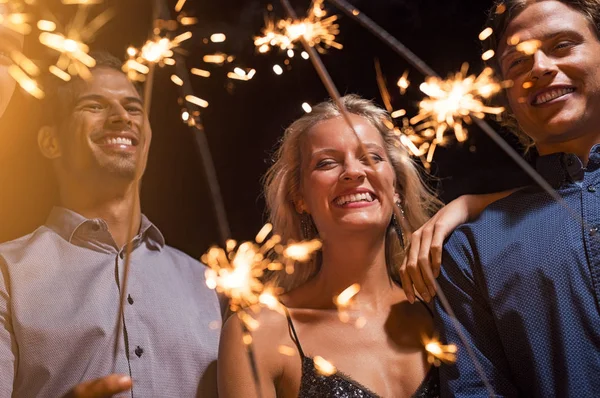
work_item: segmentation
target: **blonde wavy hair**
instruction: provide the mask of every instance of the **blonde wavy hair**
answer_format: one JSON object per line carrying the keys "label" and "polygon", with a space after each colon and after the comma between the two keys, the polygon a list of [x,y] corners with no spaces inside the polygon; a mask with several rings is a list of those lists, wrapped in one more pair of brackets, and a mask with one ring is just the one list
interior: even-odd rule
{"label": "blonde wavy hair", "polygon": [[[282,237],[283,242],[302,240],[301,223],[300,215],[296,210],[294,201],[300,197],[301,166],[301,138],[319,122],[342,116],[339,107],[332,101],[327,101],[314,106],[312,111],[294,122],[287,128],[274,155],[274,163],[267,172],[263,180],[268,219],[273,225],[273,230]],[[404,226],[412,232],[421,226],[441,207],[441,203],[423,181],[418,167],[412,160],[405,149],[400,143],[397,135],[388,126],[392,125],[389,114],[371,101],[363,99],[356,95],[347,95],[342,98],[342,103],[348,112],[365,118],[380,132],[389,158],[396,175],[396,188],[400,196],[405,216]],[[272,275],[277,285],[287,292],[303,284],[317,274],[320,268],[320,256],[316,256],[309,262],[297,265],[295,272],[289,275],[282,272]],[[390,225],[386,238],[386,261],[390,278],[399,282],[398,269],[404,257],[404,252],[395,233],[394,228]]]}

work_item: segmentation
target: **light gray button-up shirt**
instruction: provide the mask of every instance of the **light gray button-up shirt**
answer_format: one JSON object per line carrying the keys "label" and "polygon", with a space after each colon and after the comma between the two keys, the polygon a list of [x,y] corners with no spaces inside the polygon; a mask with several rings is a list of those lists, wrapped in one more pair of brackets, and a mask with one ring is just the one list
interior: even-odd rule
{"label": "light gray button-up shirt", "polygon": [[28,236],[0,245],[0,397],[60,397],[80,382],[116,373],[129,374],[133,380],[132,396],[137,397],[216,397],[216,364],[221,317],[216,293],[206,287],[203,265],[179,251],[166,245],[160,231],[143,215],[139,234],[134,239],[124,316],[118,352],[114,357],[114,344],[125,251],[118,248],[102,219],[89,219],[63,208],[54,208],[46,224]]}

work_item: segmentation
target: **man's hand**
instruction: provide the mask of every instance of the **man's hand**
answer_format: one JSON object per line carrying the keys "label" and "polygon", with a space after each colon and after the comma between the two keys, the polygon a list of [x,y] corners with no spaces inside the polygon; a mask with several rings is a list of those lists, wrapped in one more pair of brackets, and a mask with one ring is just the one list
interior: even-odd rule
{"label": "man's hand", "polygon": [[108,376],[90,381],[84,382],[76,386],[62,398],[106,398],[111,397],[115,394],[131,389],[132,383],[130,376],[115,374],[113,374]]}

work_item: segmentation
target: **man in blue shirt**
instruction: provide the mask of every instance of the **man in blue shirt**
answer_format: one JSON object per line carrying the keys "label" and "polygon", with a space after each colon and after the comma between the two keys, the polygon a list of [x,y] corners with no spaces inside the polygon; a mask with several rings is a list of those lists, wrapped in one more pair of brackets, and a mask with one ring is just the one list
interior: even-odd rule
{"label": "man in blue shirt", "polygon": [[[50,161],[58,182],[60,205],[53,209],[46,223],[27,236],[0,245],[0,397],[102,397],[116,395],[129,397],[216,397],[216,364],[221,318],[216,292],[206,286],[202,264],[168,245],[158,228],[141,213],[136,163],[145,168],[152,135],[141,97],[122,70],[120,61],[105,54],[98,54],[89,79],[76,78],[46,90],[48,101],[44,106],[49,118],[37,137],[40,150]],[[117,320],[121,292],[124,287],[124,270],[128,242],[132,247],[125,307],[119,324]],[[132,216],[134,225],[131,242],[127,241]]]}
{"label": "man in blue shirt", "polygon": [[495,32],[485,45],[497,53],[493,65],[502,78],[515,83],[506,92],[505,100],[509,113],[508,121],[524,141],[535,146],[540,155],[536,169],[557,191],[569,209],[565,208],[536,186],[527,187],[489,206],[478,220],[457,229],[445,246],[440,286],[449,299],[466,338],[490,384],[486,386],[461,341],[450,317],[438,302],[438,324],[444,340],[459,345],[457,365],[443,367],[441,374],[443,396],[474,397],[489,396],[585,397],[598,396],[600,386],[600,182],[600,0],[508,0],[496,5],[490,13],[489,23]]}

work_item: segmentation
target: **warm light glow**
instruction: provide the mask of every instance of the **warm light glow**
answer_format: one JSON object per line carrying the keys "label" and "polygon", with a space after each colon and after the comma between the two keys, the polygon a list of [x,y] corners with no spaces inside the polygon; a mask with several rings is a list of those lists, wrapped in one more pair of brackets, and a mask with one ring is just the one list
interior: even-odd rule
{"label": "warm light glow", "polygon": [[200,98],[193,95],[188,95],[185,97],[186,101],[199,106],[205,108],[209,106],[209,103],[205,100]]}
{"label": "warm light glow", "polygon": [[207,63],[222,64],[226,61],[226,55],[222,54],[213,54],[211,55],[206,55],[203,57],[203,61]]}
{"label": "warm light glow", "polygon": [[[321,245],[313,242],[305,242],[300,251],[296,243],[285,246],[281,245],[281,239],[277,234],[268,238],[272,231],[272,224],[266,224],[257,235],[255,242],[244,242],[238,245],[236,241],[230,239],[226,244],[226,249],[212,247],[202,256],[202,260],[208,267],[205,274],[207,286],[214,289],[230,298],[230,307],[233,311],[259,304],[280,312],[284,312],[277,298],[279,290],[264,285],[261,279],[267,269],[282,269],[286,266],[310,257],[312,251],[307,253],[307,249],[318,250]],[[259,325],[253,324],[251,319],[244,319],[245,324],[251,323],[251,327]]]}
{"label": "warm light glow", "polygon": [[397,85],[400,89],[401,94],[403,95],[405,94],[407,89],[410,85],[410,81],[408,79],[408,71],[405,71],[402,76],[398,79]]}
{"label": "warm light glow", "polygon": [[276,64],[273,66],[273,70],[277,75],[281,75],[283,72],[283,70],[281,66]]}
{"label": "warm light glow", "polygon": [[42,31],[52,32],[56,30],[56,25],[54,22],[46,20],[39,20],[37,24],[38,29]]}
{"label": "warm light glow", "polygon": [[494,57],[495,53],[495,51],[491,49],[483,53],[481,57],[482,59],[482,60],[486,61]]}
{"label": "warm light glow", "polygon": [[351,300],[360,290],[360,285],[357,283],[352,285],[347,288],[335,298],[335,304],[339,307],[345,308],[349,306]]}
{"label": "warm light glow", "polygon": [[179,86],[183,86],[184,82],[183,81],[179,76],[175,75],[171,75],[171,81],[174,83]]}
{"label": "warm light glow", "polygon": [[428,362],[438,367],[442,363],[452,364],[456,362],[457,347],[453,344],[447,345],[443,345],[438,341],[434,339],[425,339],[425,348],[428,354]]}
{"label": "warm light glow", "polygon": [[516,49],[518,50],[517,51],[521,52],[527,55],[532,55],[536,52],[538,51],[542,44],[541,41],[537,40],[528,40],[517,44]]}
{"label": "warm light glow", "polygon": [[491,27],[487,27],[478,35],[480,41],[483,41],[490,37],[493,33],[493,29]]}
{"label": "warm light glow", "polygon": [[323,358],[319,356],[315,356],[313,360],[314,362],[315,368],[318,373],[325,376],[330,376],[336,373],[337,371],[336,367],[329,362]]}
{"label": "warm light glow", "polygon": [[189,71],[193,74],[197,76],[206,77],[210,77],[211,73],[208,71],[196,68],[193,68]]}
{"label": "warm light glow", "polygon": [[[339,32],[339,26],[335,23],[337,20],[337,15],[331,16],[326,18],[327,14],[323,4],[324,0],[313,0],[307,17],[303,19],[295,21],[291,19],[275,21],[269,20],[262,32],[262,36],[255,38],[254,44],[258,48],[260,53],[265,53],[272,47],[282,50],[293,50],[302,38],[311,46],[322,52],[327,48],[333,47],[339,49],[344,47],[335,40]],[[288,56],[292,57],[289,52]]]}
{"label": "warm light glow", "polygon": [[391,117],[395,119],[406,115],[406,110],[402,109],[392,112]]}
{"label": "warm light glow", "polygon": [[210,40],[214,43],[220,43],[226,41],[226,35],[222,33],[216,33],[211,35]]}
{"label": "warm light glow", "polygon": [[308,113],[312,112],[312,107],[307,103],[305,101],[302,105],[303,110],[307,113]]}

